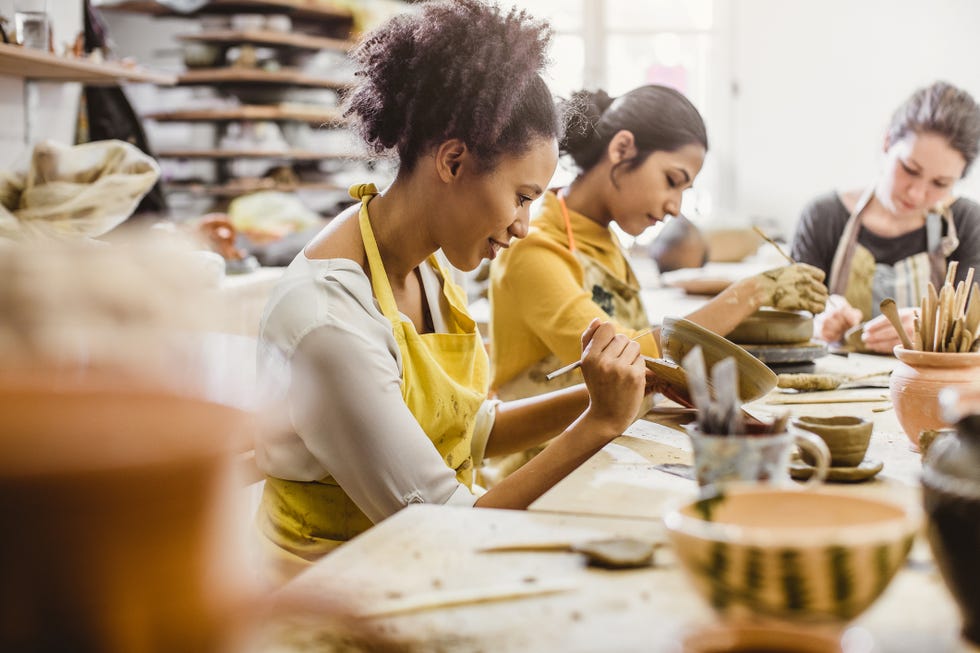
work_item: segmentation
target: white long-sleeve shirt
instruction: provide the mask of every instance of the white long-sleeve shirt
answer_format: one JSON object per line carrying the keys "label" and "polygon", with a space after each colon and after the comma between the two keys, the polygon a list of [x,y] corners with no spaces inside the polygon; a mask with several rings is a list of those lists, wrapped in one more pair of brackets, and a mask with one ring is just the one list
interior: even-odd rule
{"label": "white long-sleeve shirt", "polygon": [[[473,504],[477,497],[456,480],[455,473],[445,462],[404,402],[401,392],[402,359],[389,323],[374,300],[370,281],[357,263],[347,259],[309,259],[301,251],[275,288],[261,320],[259,340],[259,372],[273,412],[288,418],[289,425],[278,429],[264,429],[256,446],[258,466],[270,476],[297,481],[315,481],[331,475],[374,524],[410,503]],[[445,332],[440,277],[427,262],[421,268],[423,286],[435,330]],[[486,401],[479,411],[471,448],[474,466],[480,465],[494,420],[496,402]]]}

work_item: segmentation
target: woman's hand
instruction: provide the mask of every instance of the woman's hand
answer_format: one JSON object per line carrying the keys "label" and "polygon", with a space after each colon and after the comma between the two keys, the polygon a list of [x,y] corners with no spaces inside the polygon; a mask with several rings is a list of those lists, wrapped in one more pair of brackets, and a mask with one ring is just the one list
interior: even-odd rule
{"label": "woman's hand", "polygon": [[634,421],[644,396],[646,381],[646,367],[638,343],[621,334],[617,334],[612,324],[595,319],[582,335],[583,353],[581,369],[589,392],[590,404],[584,416],[598,426],[604,437],[614,437],[620,434]]}
{"label": "woman's hand", "polygon": [[760,306],[770,306],[785,310],[806,310],[816,314],[823,311],[828,297],[828,291],[823,282],[825,277],[824,272],[816,267],[802,263],[797,263],[758,274],[754,279],[759,290],[758,298]]}
{"label": "woman's hand", "polygon": [[842,339],[846,331],[858,324],[862,321],[863,316],[860,310],[851,306],[843,296],[833,295],[828,300],[826,310],[821,314],[816,316],[815,323],[815,336],[826,342],[836,342]]}
{"label": "woman's hand", "polygon": [[[891,353],[896,345],[901,343],[899,335],[885,315],[880,315],[867,322],[864,327],[862,335],[862,340],[867,348],[873,351],[881,353]],[[902,326],[911,339],[914,331],[915,312],[913,308],[903,308],[898,310],[902,321]]]}

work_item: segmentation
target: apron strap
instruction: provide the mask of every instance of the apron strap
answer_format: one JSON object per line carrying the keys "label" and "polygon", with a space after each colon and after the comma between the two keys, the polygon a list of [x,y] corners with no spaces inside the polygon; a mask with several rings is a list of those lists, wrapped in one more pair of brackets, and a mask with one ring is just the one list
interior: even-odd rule
{"label": "apron strap", "polygon": [[349,192],[353,198],[362,201],[358,217],[360,230],[370,273],[372,287],[382,313],[390,321],[395,325],[400,319],[398,310],[383,264],[378,247],[370,222],[368,211],[368,205],[370,200],[379,193],[373,184],[358,184],[351,187]]}
{"label": "apron strap", "polygon": [[857,238],[860,230],[860,214],[867,205],[875,192],[873,186],[866,189],[855,206],[846,224],[832,262],[828,283],[828,289],[831,294],[845,295],[852,259],[857,242]]}
{"label": "apron strap", "polygon": [[[931,281],[936,288],[940,288],[945,281],[947,265],[947,258],[959,247],[959,241],[951,209],[952,204],[956,201],[955,196],[937,206],[927,217],[926,227],[927,235],[927,248],[931,269]],[[946,236],[942,235],[942,222],[946,222]]]}
{"label": "apron strap", "polygon": [[576,247],[575,240],[570,221],[569,212],[564,197],[566,189],[562,188],[556,194],[557,199],[561,209],[569,245],[569,249],[572,253],[576,251]]}

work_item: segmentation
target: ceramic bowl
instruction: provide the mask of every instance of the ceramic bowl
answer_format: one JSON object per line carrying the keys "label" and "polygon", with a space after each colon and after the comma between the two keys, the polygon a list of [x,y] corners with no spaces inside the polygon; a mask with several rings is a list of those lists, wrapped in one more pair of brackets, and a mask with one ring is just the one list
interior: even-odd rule
{"label": "ceramic bowl", "polygon": [[663,322],[661,333],[661,342],[664,355],[668,359],[680,364],[686,354],[696,346],[701,345],[706,365],[709,369],[722,359],[732,357],[736,360],[739,378],[739,395],[742,401],[748,402],[762,397],[777,385],[777,375],[758,359],[744,349],[724,338],[686,319],[667,317]]}
{"label": "ceramic bowl", "polygon": [[[855,467],[863,461],[868,447],[873,429],[873,423],[869,420],[854,416],[821,417],[817,416],[800,416],[791,420],[791,426],[811,432],[819,436],[827,445],[831,454],[831,465],[837,467]],[[807,451],[802,451],[801,456],[806,463],[813,465],[813,460]]]}
{"label": "ceramic bowl", "polygon": [[727,339],[734,343],[745,344],[792,344],[811,341],[813,334],[813,318],[810,313],[801,311],[791,311],[763,308],[750,315],[740,323],[727,335]]}
{"label": "ceramic bowl", "polygon": [[880,595],[907,557],[921,518],[916,508],[820,487],[809,491],[731,484],[723,493],[683,505],[665,515],[665,522],[674,551],[697,591],[726,617],[761,616],[785,622],[844,622],[858,616]]}
{"label": "ceramic bowl", "polygon": [[944,388],[973,385],[980,376],[980,353],[945,353],[908,350],[899,345],[895,347],[894,353],[900,362],[890,377],[890,394],[898,421],[913,444],[917,446],[919,434],[924,430],[943,428],[947,423],[942,419],[938,399],[939,392]]}

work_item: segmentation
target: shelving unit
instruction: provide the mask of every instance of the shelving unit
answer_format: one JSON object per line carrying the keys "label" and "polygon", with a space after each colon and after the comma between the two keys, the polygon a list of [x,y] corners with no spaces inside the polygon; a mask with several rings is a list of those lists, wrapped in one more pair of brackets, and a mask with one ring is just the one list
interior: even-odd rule
{"label": "shelving unit", "polygon": [[0,43],[0,75],[15,77],[27,80],[40,80],[54,82],[77,82],[89,85],[114,85],[125,82],[143,82],[161,85],[171,85],[176,83],[177,77],[173,75],[151,71],[135,66],[129,66],[113,62],[94,62],[86,60],[60,57],[41,50]]}
{"label": "shelving unit", "polygon": [[[192,173],[166,183],[167,191],[226,200],[241,194],[263,190],[342,191],[341,185],[332,182],[327,171],[342,169],[345,161],[369,162],[367,155],[343,152],[344,146],[327,137],[329,152],[319,152],[297,140],[291,149],[249,149],[245,140],[242,148],[235,148],[238,139],[225,137],[242,122],[243,134],[253,122],[302,123],[316,130],[344,128],[338,108],[290,101],[261,105],[268,97],[280,98],[279,89],[327,89],[341,95],[353,85],[346,79],[325,74],[312,74],[294,66],[311,52],[327,51],[344,55],[355,45],[350,36],[354,17],[349,9],[317,0],[213,0],[196,12],[183,15],[149,0],[129,0],[115,3],[105,0],[98,5],[100,10],[139,13],[155,17],[184,18],[191,22],[205,16],[230,16],[223,26],[212,17],[200,29],[175,36],[183,44],[204,44],[218,48],[213,61],[225,62],[232,47],[274,48],[278,53],[275,67],[232,65],[188,69],[176,76],[176,86],[212,87],[221,95],[241,97],[243,105],[208,108],[179,108],[143,114],[145,119],[163,123],[215,124],[214,141],[197,147],[164,148],[157,154],[161,158],[193,161],[208,160],[214,161],[214,180],[205,182],[206,172]],[[256,174],[233,161],[262,159],[289,165],[300,181],[291,184],[271,177],[237,177],[233,174]],[[271,28],[274,23],[247,28],[230,17],[236,14],[288,15],[293,25],[289,32]],[[320,169],[319,162],[337,162]]]}
{"label": "shelving unit", "polygon": [[204,14],[227,13],[283,13],[297,19],[324,20],[351,19],[351,13],[343,8],[309,0],[214,0],[197,12],[186,14],[172,11],[163,6],[149,0],[129,0],[117,3],[105,2],[99,5],[99,9],[139,13],[162,17],[196,17]]}
{"label": "shelving unit", "polygon": [[140,83],[151,83],[164,86],[173,85],[177,80],[175,75],[151,71],[140,67],[111,62],[100,62],[62,57],[41,50],[0,43],[0,75],[24,79],[24,139],[26,144],[35,142],[35,121],[40,102],[36,82],[75,83],[97,86],[109,86],[127,82]]}

